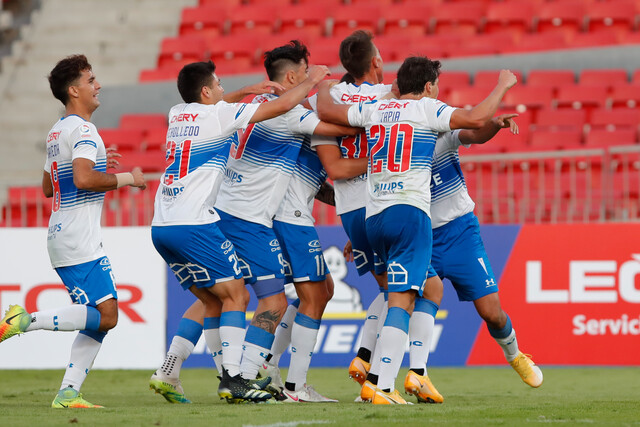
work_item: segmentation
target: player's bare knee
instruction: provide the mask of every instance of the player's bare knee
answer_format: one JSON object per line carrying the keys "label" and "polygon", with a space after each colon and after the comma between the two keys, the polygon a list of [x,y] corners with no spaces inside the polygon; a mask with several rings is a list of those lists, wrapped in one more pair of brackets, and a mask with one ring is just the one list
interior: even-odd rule
{"label": "player's bare knee", "polygon": [[118,305],[116,299],[109,299],[100,304],[96,307],[100,313],[100,322],[99,331],[106,332],[113,328],[117,325],[118,319]]}

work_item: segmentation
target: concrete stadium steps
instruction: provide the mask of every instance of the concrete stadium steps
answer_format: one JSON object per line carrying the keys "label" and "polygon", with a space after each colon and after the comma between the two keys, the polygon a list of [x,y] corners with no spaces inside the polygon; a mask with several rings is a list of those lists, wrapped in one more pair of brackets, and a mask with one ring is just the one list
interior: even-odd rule
{"label": "concrete stadium steps", "polygon": [[4,204],[8,185],[36,185],[40,183],[45,156],[44,139],[48,131],[63,112],[63,106],[52,97],[46,77],[56,62],[65,56],[76,53],[85,53],[89,59],[103,88],[111,86],[136,84],[141,69],[155,67],[161,40],[177,34],[182,8],[198,5],[198,0],[121,0],[99,1],[75,0],[41,0],[41,7],[32,13],[31,23],[21,29],[21,38],[12,45],[12,54],[2,59],[0,78],[0,144],[12,156],[0,156],[0,205]]}

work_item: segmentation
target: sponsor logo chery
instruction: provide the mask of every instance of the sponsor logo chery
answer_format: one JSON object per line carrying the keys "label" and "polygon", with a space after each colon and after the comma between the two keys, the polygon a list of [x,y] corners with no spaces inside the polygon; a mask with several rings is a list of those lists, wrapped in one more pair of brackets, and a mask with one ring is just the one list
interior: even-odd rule
{"label": "sponsor logo chery", "polygon": [[[586,225],[531,225],[522,227],[499,283],[501,305],[510,316],[522,351],[533,355],[537,364],[588,365],[639,365],[638,355],[640,348],[640,224],[590,224]],[[469,359],[470,364],[505,363],[500,350],[486,332],[481,330]]]}

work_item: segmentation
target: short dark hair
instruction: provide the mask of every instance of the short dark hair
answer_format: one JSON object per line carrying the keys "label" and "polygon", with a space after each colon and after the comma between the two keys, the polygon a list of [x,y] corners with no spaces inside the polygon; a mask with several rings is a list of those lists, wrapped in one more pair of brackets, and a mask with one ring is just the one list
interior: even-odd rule
{"label": "short dark hair", "polygon": [[410,94],[414,94],[418,95],[422,93],[427,82],[434,83],[440,74],[441,63],[437,60],[431,60],[425,57],[417,56],[406,58],[401,66],[398,70],[397,75],[398,88],[401,95]]}
{"label": "short dark hair", "polygon": [[351,83],[351,84],[355,83],[355,79],[353,77],[350,73],[345,73],[340,80],[340,82]]}
{"label": "short dark hair", "polygon": [[48,79],[51,90],[55,98],[59,100],[66,106],[69,99],[68,88],[74,84],[81,76],[83,71],[88,70],[92,70],[92,66],[89,63],[85,55],[81,54],[68,56],[59,61],[49,74]]}
{"label": "short dark hair", "polygon": [[197,62],[185,65],[179,73],[177,83],[178,90],[184,102],[189,103],[200,102],[201,98],[201,93],[202,87],[211,85],[213,81],[213,77],[216,67],[212,61],[206,61],[204,62]]}
{"label": "short dark hair", "polygon": [[270,80],[275,81],[281,78],[283,74],[287,71],[289,67],[300,65],[300,61],[304,60],[305,64],[308,64],[309,53],[308,49],[303,43],[298,40],[291,40],[288,44],[278,47],[264,53],[264,67]]}
{"label": "short dark hair", "polygon": [[363,77],[366,72],[370,69],[372,59],[376,54],[376,49],[373,41],[373,36],[370,32],[362,30],[357,30],[342,41],[340,45],[339,52],[340,61],[345,69],[356,79]]}

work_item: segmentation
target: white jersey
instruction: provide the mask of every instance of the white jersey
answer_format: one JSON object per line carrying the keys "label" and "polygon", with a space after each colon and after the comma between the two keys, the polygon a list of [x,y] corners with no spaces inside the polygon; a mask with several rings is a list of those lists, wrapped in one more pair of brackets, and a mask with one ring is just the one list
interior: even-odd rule
{"label": "white jersey", "polygon": [[217,192],[225,172],[225,168],[229,151],[232,141],[237,140],[237,130],[247,126],[259,105],[220,102],[211,106],[199,103],[179,104],[171,108],[168,118],[169,122],[166,157],[167,165],[155,198],[152,226],[184,225],[188,224],[193,225],[211,223],[220,219],[214,208]]}
{"label": "white jersey", "polygon": [[[366,206],[366,187],[367,175],[363,174],[359,176],[347,179],[334,181],[336,205],[336,213],[340,215]],[[359,86],[342,82],[334,86],[329,90],[334,102],[341,104],[354,104],[376,100],[388,94],[391,90],[391,85],[377,84],[373,85],[366,82]],[[335,142],[329,142],[340,147],[343,158],[360,158],[368,156],[367,142],[364,133],[360,135],[336,138]],[[317,95],[308,99],[313,109],[317,110]],[[327,144],[326,140],[322,144]]]}
{"label": "white jersey", "polygon": [[431,184],[431,210],[432,228],[438,228],[457,218],[475,210],[475,204],[469,195],[459,161],[458,149],[462,144],[459,138],[459,130],[451,132],[441,133],[437,139],[433,160]]}
{"label": "white jersey", "polygon": [[102,238],[100,225],[102,209],[105,193],[78,189],[74,184],[72,164],[73,160],[83,158],[94,162],[94,170],[106,173],[106,150],[102,140],[93,124],[76,115],[70,115],[59,120],[49,132],[46,143],[47,157],[44,170],[50,174],[54,192],[52,206],[52,212],[49,222],[47,247],[53,268],[75,265],[95,260],[105,255],[102,245]]}
{"label": "white jersey", "polygon": [[285,195],[276,214],[275,219],[282,222],[303,226],[313,226],[315,221],[312,214],[314,199],[320,188],[327,178],[327,174],[322,165],[315,150],[311,148],[309,139],[305,139],[301,148],[294,171]]}
{"label": "white jersey", "polygon": [[[216,207],[226,213],[243,220],[272,227],[273,218],[287,190],[291,176],[294,171],[302,142],[312,134],[320,121],[314,112],[298,105],[287,113],[272,119],[250,125],[241,134],[231,148],[225,177],[217,198]],[[277,98],[276,95],[267,94],[255,97],[253,102],[257,104]]]}
{"label": "white jersey", "polygon": [[370,102],[352,106],[348,111],[350,125],[366,128],[369,147],[369,159],[367,187],[369,196],[366,207],[366,218],[378,214],[388,207],[398,204],[410,205],[419,208],[429,215],[431,198],[429,188],[431,177],[431,164],[438,132],[449,131],[450,116],[455,109],[438,100],[430,98],[423,98],[419,100],[395,99]]}

